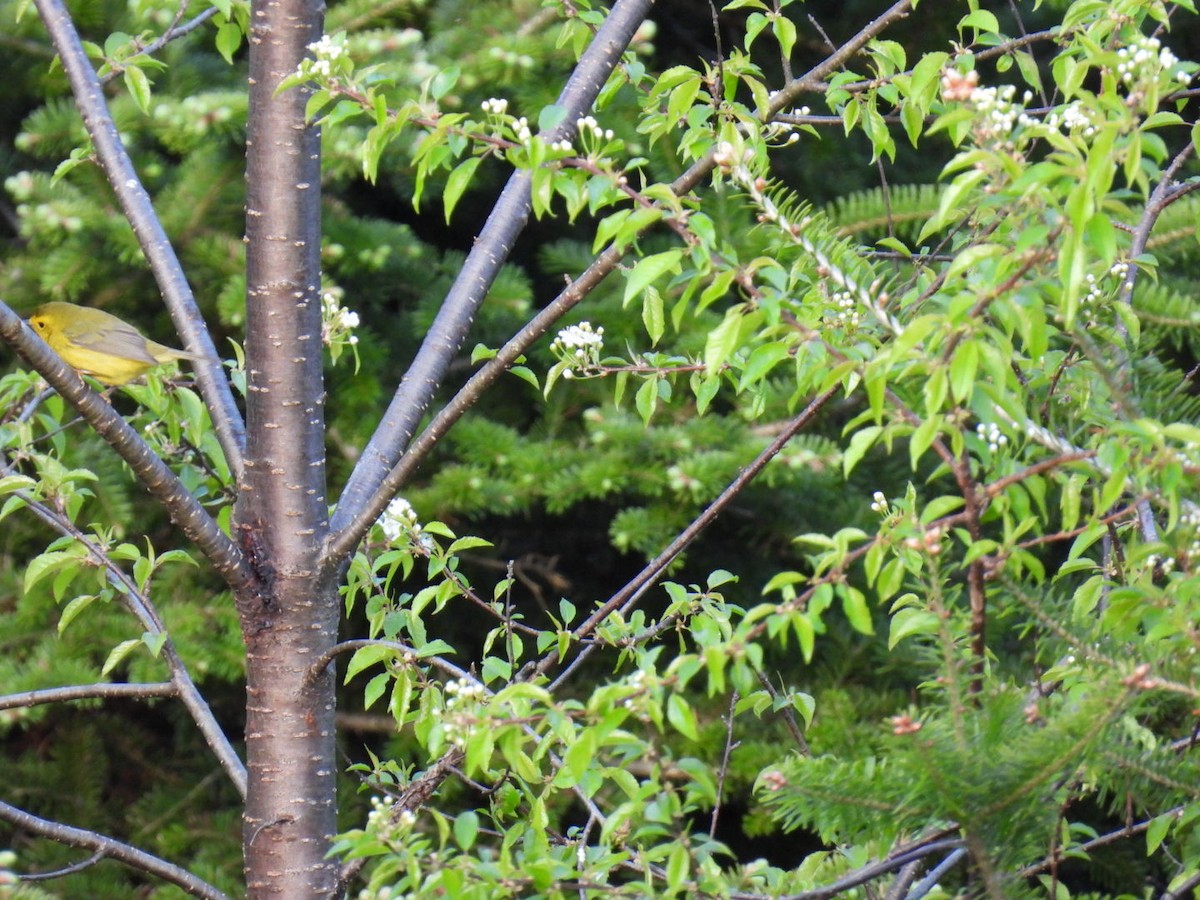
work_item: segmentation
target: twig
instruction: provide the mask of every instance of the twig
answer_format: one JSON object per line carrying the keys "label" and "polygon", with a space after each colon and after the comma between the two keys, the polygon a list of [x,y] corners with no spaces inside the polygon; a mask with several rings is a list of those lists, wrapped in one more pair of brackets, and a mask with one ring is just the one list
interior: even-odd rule
{"label": "twig", "polygon": [[[572,632],[572,638],[577,640],[586,637],[611,614],[657,579],[675,558],[693,541],[787,444],[793,436],[810,423],[840,388],[836,386],[818,395],[721,493],[717,498],[652,561],[617,593]],[[525,667],[529,674],[544,674],[555,665],[558,659],[557,651],[546,654],[538,663]]]}
{"label": "twig", "polygon": [[[151,56],[168,43],[185,36],[216,15],[220,11],[215,5],[203,11],[183,25],[179,25],[191,0],[182,0],[171,24],[165,32],[149,44],[141,48],[128,58],[132,59],[141,56]],[[99,80],[104,84],[108,84],[122,73],[120,69],[115,69]]]}
{"label": "twig", "polygon": [[740,742],[735,742],[733,738],[736,706],[740,698],[738,693],[735,689],[731,695],[728,713],[725,720],[726,726],[726,741],[716,787],[716,798],[710,819],[709,838],[715,840],[722,804],[724,786],[728,771],[731,754]]}
{"label": "twig", "polygon": [[153,855],[107,836],[88,830],[72,827],[44,819],[0,801],[0,819],[24,831],[44,837],[66,845],[93,851],[98,855],[114,859],[140,871],[151,874],[177,886],[190,895],[208,900],[230,900],[227,895],[184,869]]}

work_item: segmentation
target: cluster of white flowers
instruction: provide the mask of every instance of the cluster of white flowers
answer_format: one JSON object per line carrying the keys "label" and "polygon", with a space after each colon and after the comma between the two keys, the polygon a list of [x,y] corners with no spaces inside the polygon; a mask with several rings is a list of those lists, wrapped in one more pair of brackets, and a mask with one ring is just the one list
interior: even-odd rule
{"label": "cluster of white flowers", "polygon": [[576,325],[568,326],[560,331],[552,343],[550,349],[560,360],[571,365],[563,374],[565,378],[571,378],[574,371],[584,373],[598,366],[603,345],[604,328],[600,326],[595,328],[587,320]]}
{"label": "cluster of white flowers", "polygon": [[[1090,138],[1097,133],[1097,128],[1083,104],[1078,101],[1074,101],[1061,109],[1047,114],[1044,120],[1045,127],[1055,130],[1061,130],[1069,132],[1080,132],[1082,136]],[[1021,125],[1026,126],[1035,124],[1036,120],[1026,114],[1022,113],[1018,120]],[[1030,92],[1026,92],[1026,103],[1030,102],[1032,96]]]}
{"label": "cluster of white flowers", "polygon": [[506,114],[508,106],[508,100],[501,98],[489,98],[480,105],[485,113],[499,116]]}
{"label": "cluster of white flowers", "polygon": [[975,130],[979,143],[1007,143],[1024,111],[1023,107],[1014,102],[1015,86],[1010,84],[997,87],[977,87],[971,92],[969,102],[981,114],[981,118],[976,121]]}
{"label": "cluster of white flowers", "polygon": [[386,840],[396,836],[401,832],[409,829],[416,823],[416,814],[410,810],[403,810],[398,815],[394,814],[395,801],[391,798],[372,796],[370,800],[371,809],[367,816],[366,825],[367,830]]}
{"label": "cluster of white flowers", "polygon": [[988,449],[992,452],[996,452],[1002,447],[1007,445],[1008,441],[1007,436],[1002,433],[998,425],[993,422],[988,423],[980,422],[976,427],[976,432],[979,437],[987,443]]}
{"label": "cluster of white flowers", "polygon": [[[1119,61],[1115,70],[1123,84],[1130,85],[1147,72],[1154,71],[1156,62],[1158,70],[1165,71],[1173,70],[1180,62],[1169,48],[1163,47],[1157,38],[1141,36],[1129,45],[1118,50],[1117,54]],[[1181,85],[1188,85],[1192,78],[1185,70],[1179,69],[1173,72],[1173,76]]]}
{"label": "cluster of white flowers", "polygon": [[389,543],[398,540],[401,536],[405,536],[414,541],[419,539],[422,530],[416,512],[408,501],[401,497],[396,497],[390,503],[378,520],[379,525]]}
{"label": "cluster of white flowers", "polygon": [[1106,292],[1103,280],[1110,276],[1118,280],[1118,282],[1123,282],[1129,270],[1129,264],[1124,261],[1119,261],[1111,266],[1106,275],[1099,278],[1090,272],[1085,279],[1088,286],[1088,292],[1082,300],[1083,305],[1092,304],[1099,300]]}
{"label": "cluster of white flowers", "polygon": [[606,129],[602,128],[594,117],[588,115],[577,120],[576,123],[577,130],[581,137],[589,135],[594,139],[598,141],[602,140],[609,141],[614,138],[614,133],[612,129]]}
{"label": "cluster of white flowers", "polygon": [[884,493],[880,491],[875,491],[872,496],[871,510],[877,514],[887,516],[890,512],[890,508],[889,503]]}
{"label": "cluster of white flowers", "polygon": [[863,320],[863,313],[853,293],[849,290],[841,290],[833,293],[830,297],[830,303],[834,310],[831,316],[826,316],[826,320],[831,320],[832,324],[847,328],[854,329],[860,326]]}
{"label": "cluster of white flowers", "polygon": [[514,134],[517,141],[521,143],[528,143],[532,137],[532,132],[530,128],[526,117],[522,116],[515,121],[514,126]]}
{"label": "cluster of white flowers", "polygon": [[[477,718],[473,710],[485,697],[487,691],[479,681],[464,679],[451,680],[445,685],[446,703],[445,714],[443,718],[443,732],[447,741],[460,749],[465,748],[467,737],[475,726]],[[468,713],[467,708],[473,708]]]}
{"label": "cluster of white flowers", "polygon": [[358,342],[358,337],[351,332],[360,325],[360,318],[358,314],[342,306],[341,301],[344,294],[341,288],[327,288],[322,294],[322,341],[327,346],[332,346],[335,342],[355,346]]}
{"label": "cluster of white flowers", "polygon": [[332,75],[332,63],[344,55],[345,48],[340,41],[336,41],[326,34],[318,41],[308,45],[308,49],[313,53],[315,59],[307,69],[308,73],[319,78],[323,77],[327,78]]}

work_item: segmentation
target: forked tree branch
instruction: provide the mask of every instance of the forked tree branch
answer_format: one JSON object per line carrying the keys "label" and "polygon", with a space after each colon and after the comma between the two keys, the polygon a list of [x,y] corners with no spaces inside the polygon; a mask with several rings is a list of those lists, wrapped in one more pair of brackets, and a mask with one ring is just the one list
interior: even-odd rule
{"label": "forked tree branch", "polygon": [[136,870],[148,873],[177,886],[190,895],[208,900],[231,900],[226,894],[182,868],[118,840],[92,831],[65,825],[38,817],[16,807],[0,801],[0,819],[23,831],[53,840],[59,843],[96,852],[98,856],[114,859]]}
{"label": "forked tree branch", "polygon": [[[220,10],[215,6],[206,9],[184,24],[180,24],[190,4],[190,0],[181,0],[171,24],[160,36],[132,55],[130,59],[142,56],[151,56],[168,43],[185,36],[216,15]],[[106,84],[118,77],[121,73],[119,69],[115,69],[101,79],[101,83]]]}
{"label": "forked tree branch", "polygon": [[[434,320],[377,429],[361,455],[340,498],[331,525],[334,532],[342,531],[353,522],[355,527],[335,541],[339,552],[329,553],[329,561],[337,566],[345,555],[343,548],[355,546],[378,512],[361,527],[363,510],[369,507],[408,444],[451,363],[460,350],[477,311],[526,224],[531,208],[532,171],[522,170],[512,174]],[[574,138],[577,120],[589,112],[598,94],[651,7],[653,0],[617,0],[556,101],[564,114],[562,120],[542,137],[548,142]]]}
{"label": "forked tree branch", "polygon": [[[594,288],[618,266],[625,253],[611,245],[597,256],[586,270],[512,338],[461,389],[399,458],[391,458],[395,465],[378,481],[374,496],[364,497],[365,477],[357,475],[365,464],[375,468],[389,459],[378,455],[366,464],[376,440],[367,448],[339,503],[332,521],[333,532],[324,557],[326,566],[339,566],[378,518],[394,496],[446,432],[461,418],[498,379],[556,322],[587,297]],[[888,26],[907,15],[912,6],[910,0],[901,0],[866,26],[826,59],[798,78],[773,97],[768,120],[787,107],[802,91],[811,90]],[[671,190],[681,197],[699,184],[714,168],[713,152],[709,152],[672,183]],[[386,428],[396,406],[394,400],[377,435]],[[425,407],[424,403],[406,428],[411,430]],[[409,439],[406,432],[394,446],[402,449]],[[623,7],[618,2],[612,14]],[[475,251],[483,242],[482,234]]]}
{"label": "forked tree branch", "polygon": [[35,0],[39,13],[55,47],[70,82],[74,99],[93,143],[98,160],[137,239],[186,348],[204,358],[195,364],[196,379],[208,406],[218,440],[235,479],[241,474],[245,439],[244,424],[220,362],[220,358],[179,261],[132,162],[107,107],[102,86],[88,58],[63,0]]}

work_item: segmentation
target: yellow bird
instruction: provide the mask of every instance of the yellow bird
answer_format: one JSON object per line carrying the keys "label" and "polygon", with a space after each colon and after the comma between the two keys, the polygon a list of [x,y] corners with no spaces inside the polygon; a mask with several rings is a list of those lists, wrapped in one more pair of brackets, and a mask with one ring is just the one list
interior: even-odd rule
{"label": "yellow bird", "polygon": [[29,318],[29,323],[49,346],[66,362],[82,374],[90,375],[106,385],[122,385],[138,377],[154,366],[174,360],[201,360],[200,356],[163,345],[145,337],[136,328],[110,313],[65,302],[49,302],[38,307]]}

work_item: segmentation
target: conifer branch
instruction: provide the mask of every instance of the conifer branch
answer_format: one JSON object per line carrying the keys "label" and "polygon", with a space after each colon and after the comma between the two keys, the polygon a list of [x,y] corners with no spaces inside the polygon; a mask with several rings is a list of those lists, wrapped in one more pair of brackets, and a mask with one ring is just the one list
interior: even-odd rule
{"label": "conifer branch", "polygon": [[63,0],[35,0],[39,13],[55,47],[70,82],[75,101],[93,143],[99,163],[128,221],[131,225],[186,348],[204,358],[195,364],[196,380],[207,403],[216,434],[235,481],[241,473],[245,440],[244,425],[215,347],[179,261],[125,147],[105,100],[102,86],[89,60]]}
{"label": "conifer branch", "polygon": [[41,818],[0,800],[0,819],[21,830],[70,846],[93,851],[101,858],[111,858],[132,868],[155,876],[178,887],[192,896],[210,900],[231,900],[226,894],[184,869],[130,845],[93,831],[69,826]]}

